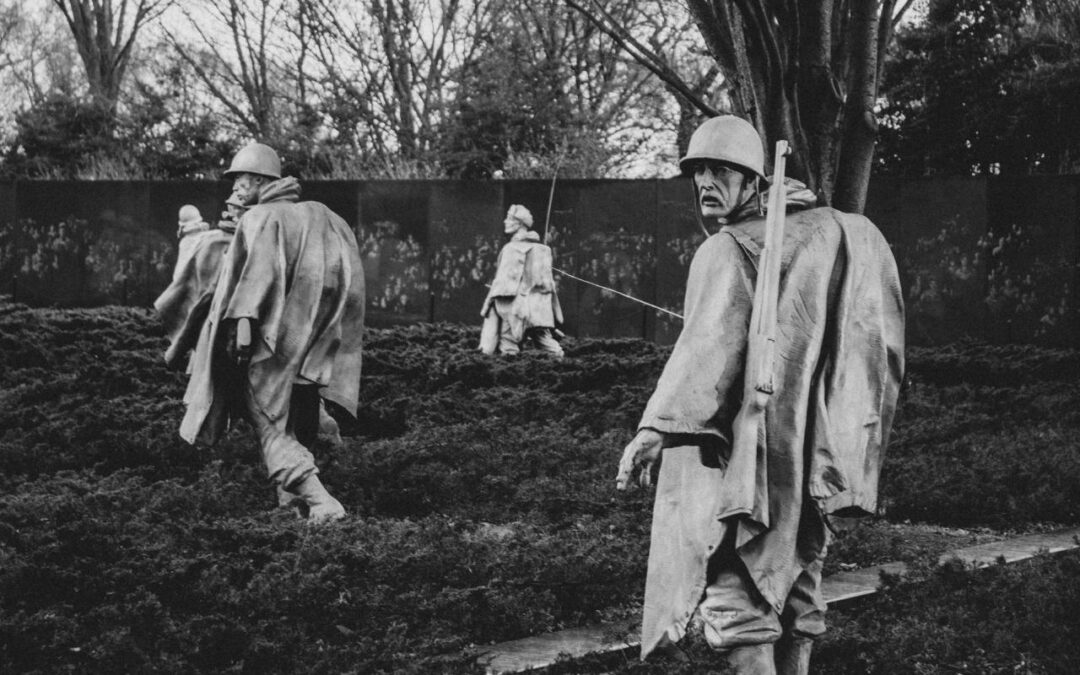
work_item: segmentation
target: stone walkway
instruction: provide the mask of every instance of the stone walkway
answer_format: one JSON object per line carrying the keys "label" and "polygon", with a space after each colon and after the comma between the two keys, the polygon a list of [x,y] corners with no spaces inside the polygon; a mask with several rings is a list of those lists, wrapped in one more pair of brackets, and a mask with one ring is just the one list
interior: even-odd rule
{"label": "stone walkway", "polygon": [[[635,648],[638,644],[639,619],[624,622],[570,629],[493,645],[481,659],[489,675],[521,672],[545,667],[554,663],[560,656],[579,657],[592,653],[604,653]],[[1002,558],[1006,564],[1028,559],[1040,553],[1057,553],[1078,548],[1079,527],[1049,533],[1027,535],[1005,540],[967,547],[943,554],[939,561],[958,559],[976,568],[992,564]],[[882,572],[894,575],[906,572],[904,563],[887,563],[880,565],[831,575],[823,580],[823,591],[829,605],[876,593]]]}

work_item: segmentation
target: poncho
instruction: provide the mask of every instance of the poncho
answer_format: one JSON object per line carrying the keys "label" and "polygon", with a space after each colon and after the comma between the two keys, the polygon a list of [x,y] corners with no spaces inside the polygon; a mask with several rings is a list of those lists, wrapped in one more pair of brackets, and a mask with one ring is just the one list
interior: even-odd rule
{"label": "poncho", "polygon": [[231,389],[223,373],[213,368],[215,350],[225,349],[223,323],[245,317],[253,321],[253,353],[247,373],[248,385],[260,410],[272,421],[287,415],[293,383],[319,385],[322,398],[335,402],[352,415],[356,413],[359,390],[364,303],[364,277],[355,236],[345,221],[319,202],[299,202],[300,187],[295,178],[283,178],[261,187],[258,203],[240,218],[234,240],[224,259],[209,312],[192,359],[191,375],[184,399],[188,407],[179,432],[188,442],[214,443],[227,425]]}
{"label": "poncho", "polygon": [[232,240],[232,230],[212,229],[185,234],[180,241],[178,257],[171,283],[152,304],[162,320],[170,343],[164,357],[167,363],[174,364],[195,346],[197,338],[208,313],[224,254]]}
{"label": "poncho", "polygon": [[[779,613],[800,571],[824,554],[826,538],[818,514],[875,512],[879,471],[893,418],[903,371],[903,306],[896,266],[886,241],[868,219],[827,208],[818,208],[787,215],[783,250],[774,377],[775,389],[766,406],[763,428],[748,432],[735,427],[743,392],[748,335],[757,264],[764,238],[764,220],[758,217],[726,226],[703,243],[691,265],[686,293],[684,326],[639,425],[665,433],[669,447],[664,450],[656,492],[643,621],[642,657],[665,639],[680,640],[706,588],[708,560],[732,527],[736,550],[761,594]],[[731,457],[732,440],[740,433],[757,433],[755,456]]]}
{"label": "poncho", "polygon": [[527,328],[555,328],[563,322],[562,310],[556,293],[552,269],[553,265],[551,249],[540,241],[538,233],[522,229],[500,250],[495,277],[482,307],[481,315],[485,316],[498,299],[509,305],[506,319],[510,324],[511,331],[515,339],[520,340]]}

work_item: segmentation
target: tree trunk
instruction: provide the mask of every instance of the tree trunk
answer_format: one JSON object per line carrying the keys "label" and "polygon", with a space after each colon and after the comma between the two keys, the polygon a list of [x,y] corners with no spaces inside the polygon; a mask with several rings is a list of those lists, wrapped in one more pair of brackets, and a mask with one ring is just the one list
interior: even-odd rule
{"label": "tree trunk", "polygon": [[[762,138],[770,161],[775,140],[786,139],[794,150],[788,164],[791,176],[805,181],[822,202],[853,213],[864,209],[877,135],[877,124],[874,111],[885,51],[890,41],[896,21],[911,7],[913,0],[905,0],[896,12],[897,0],[687,0],[687,6],[709,51],[723,72],[735,111],[753,122]],[[648,60],[631,51],[632,56],[648,66]],[[698,102],[694,104],[706,114],[714,114]],[[585,13],[574,0],[566,1]]]}
{"label": "tree trunk", "polygon": [[836,188],[833,195],[833,206],[843,211],[861,214],[865,206],[877,134],[877,125],[874,109],[877,95],[878,55],[877,39],[882,0],[862,0],[853,4],[848,43],[850,49],[849,64],[848,95],[844,107],[841,148],[837,171]]}
{"label": "tree trunk", "polygon": [[826,205],[832,201],[839,135],[838,124],[843,100],[833,71],[832,56],[833,40],[832,25],[835,0],[819,0],[815,2],[802,2],[799,7],[802,37],[798,78],[798,105],[806,136],[806,144],[808,185]]}
{"label": "tree trunk", "polygon": [[[791,67],[787,37],[772,19],[765,6],[759,3],[735,3],[723,0],[696,0],[688,4],[698,26],[709,25],[713,36],[706,35],[706,42],[731,85],[733,101],[738,109],[734,111],[754,123],[765,145],[767,172],[771,170],[772,150],[777,140],[788,140],[794,151],[788,162],[790,175],[813,185],[817,182],[810,174],[805,136],[801,131],[798,108],[789,74]],[[752,7],[735,6],[747,4]]]}
{"label": "tree trunk", "polygon": [[[89,91],[94,100],[111,112],[115,112],[118,98],[136,37],[143,25],[159,13],[164,0],[139,0],[129,7],[129,0],[120,0],[118,14],[114,12],[112,0],[52,0],[53,4],[61,11],[70,29],[86,73]],[[125,20],[130,21],[130,29],[125,24]]]}

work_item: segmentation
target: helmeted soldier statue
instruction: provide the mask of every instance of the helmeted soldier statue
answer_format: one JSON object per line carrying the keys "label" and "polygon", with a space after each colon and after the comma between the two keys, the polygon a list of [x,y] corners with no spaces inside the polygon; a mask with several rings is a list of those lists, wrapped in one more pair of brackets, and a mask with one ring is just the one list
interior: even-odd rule
{"label": "helmeted soldier statue", "polygon": [[878,475],[891,426],[903,370],[903,304],[896,266],[886,241],[868,219],[826,207],[812,208],[815,196],[795,181],[768,188],[786,191],[792,208],[784,223],[772,388],[759,425],[746,425],[747,389],[748,333],[765,231],[762,194],[766,181],[762,143],[754,127],[740,117],[722,116],[708,120],[695,131],[679,167],[693,179],[700,216],[720,226],[697,250],[688,275],[682,330],[641,419],[637,435],[624,450],[616,485],[622,490],[633,480],[649,486],[654,465],[659,464],[644,607],[642,655],[680,639],[693,626],[742,673],[807,673],[813,639],[825,630],[821,572],[829,536],[827,518],[876,511]]}
{"label": "helmeted soldier statue", "polygon": [[202,219],[200,212],[195,206],[188,204],[180,208],[178,227],[178,255],[170,285],[155,299],[153,306],[160,316],[169,340],[169,346],[165,354],[166,364],[177,371],[186,365],[185,358],[194,346],[208,313],[224,254],[232,240],[234,228],[228,224],[212,227]]}
{"label": "helmeted soldier statue", "polygon": [[540,241],[539,235],[532,230],[533,216],[526,207],[516,204],[510,207],[504,221],[504,231],[512,237],[500,251],[495,276],[481,310],[484,321],[481,334],[480,350],[486,353],[518,354],[525,341],[533,341],[540,349],[559,357],[563,356],[563,349],[553,334],[563,319],[553,277],[553,265],[551,249]]}
{"label": "helmeted soldier statue", "polygon": [[320,202],[299,201],[300,185],[294,177],[281,177],[281,162],[274,149],[255,142],[238,151],[225,175],[234,179],[232,200],[245,208],[236,225],[235,234],[221,264],[209,311],[192,356],[181,435],[190,442],[215,443],[231,418],[244,417],[256,431],[269,477],[276,484],[281,502],[295,501],[313,522],[343,517],[344,507],[322,486],[310,447],[319,429],[320,396],[354,415],[357,407],[364,308],[364,277],[355,236],[347,223]]}

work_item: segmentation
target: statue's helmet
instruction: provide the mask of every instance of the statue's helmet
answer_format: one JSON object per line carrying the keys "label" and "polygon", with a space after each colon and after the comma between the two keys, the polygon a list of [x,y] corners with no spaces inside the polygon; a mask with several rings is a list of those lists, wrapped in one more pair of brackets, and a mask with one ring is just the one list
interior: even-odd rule
{"label": "statue's helmet", "polygon": [[178,215],[178,221],[181,226],[193,223],[197,223],[202,221],[202,217],[199,210],[195,205],[187,204],[180,208]]}
{"label": "statue's helmet", "polygon": [[524,206],[520,204],[513,204],[508,210],[506,217],[507,220],[515,220],[523,224],[529,229],[533,226],[534,220],[530,211]]}
{"label": "statue's helmet", "polygon": [[691,175],[697,162],[703,160],[721,161],[741,168],[747,172],[765,179],[764,168],[765,155],[762,141],[755,127],[747,121],[734,115],[721,115],[707,120],[698,127],[691,136],[686,154],[679,162],[680,171],[685,175]]}
{"label": "statue's helmet", "polygon": [[276,179],[281,178],[281,161],[279,156],[270,146],[260,143],[253,142],[240,149],[233,158],[229,167],[223,174],[227,178],[240,173],[250,173],[270,177]]}

